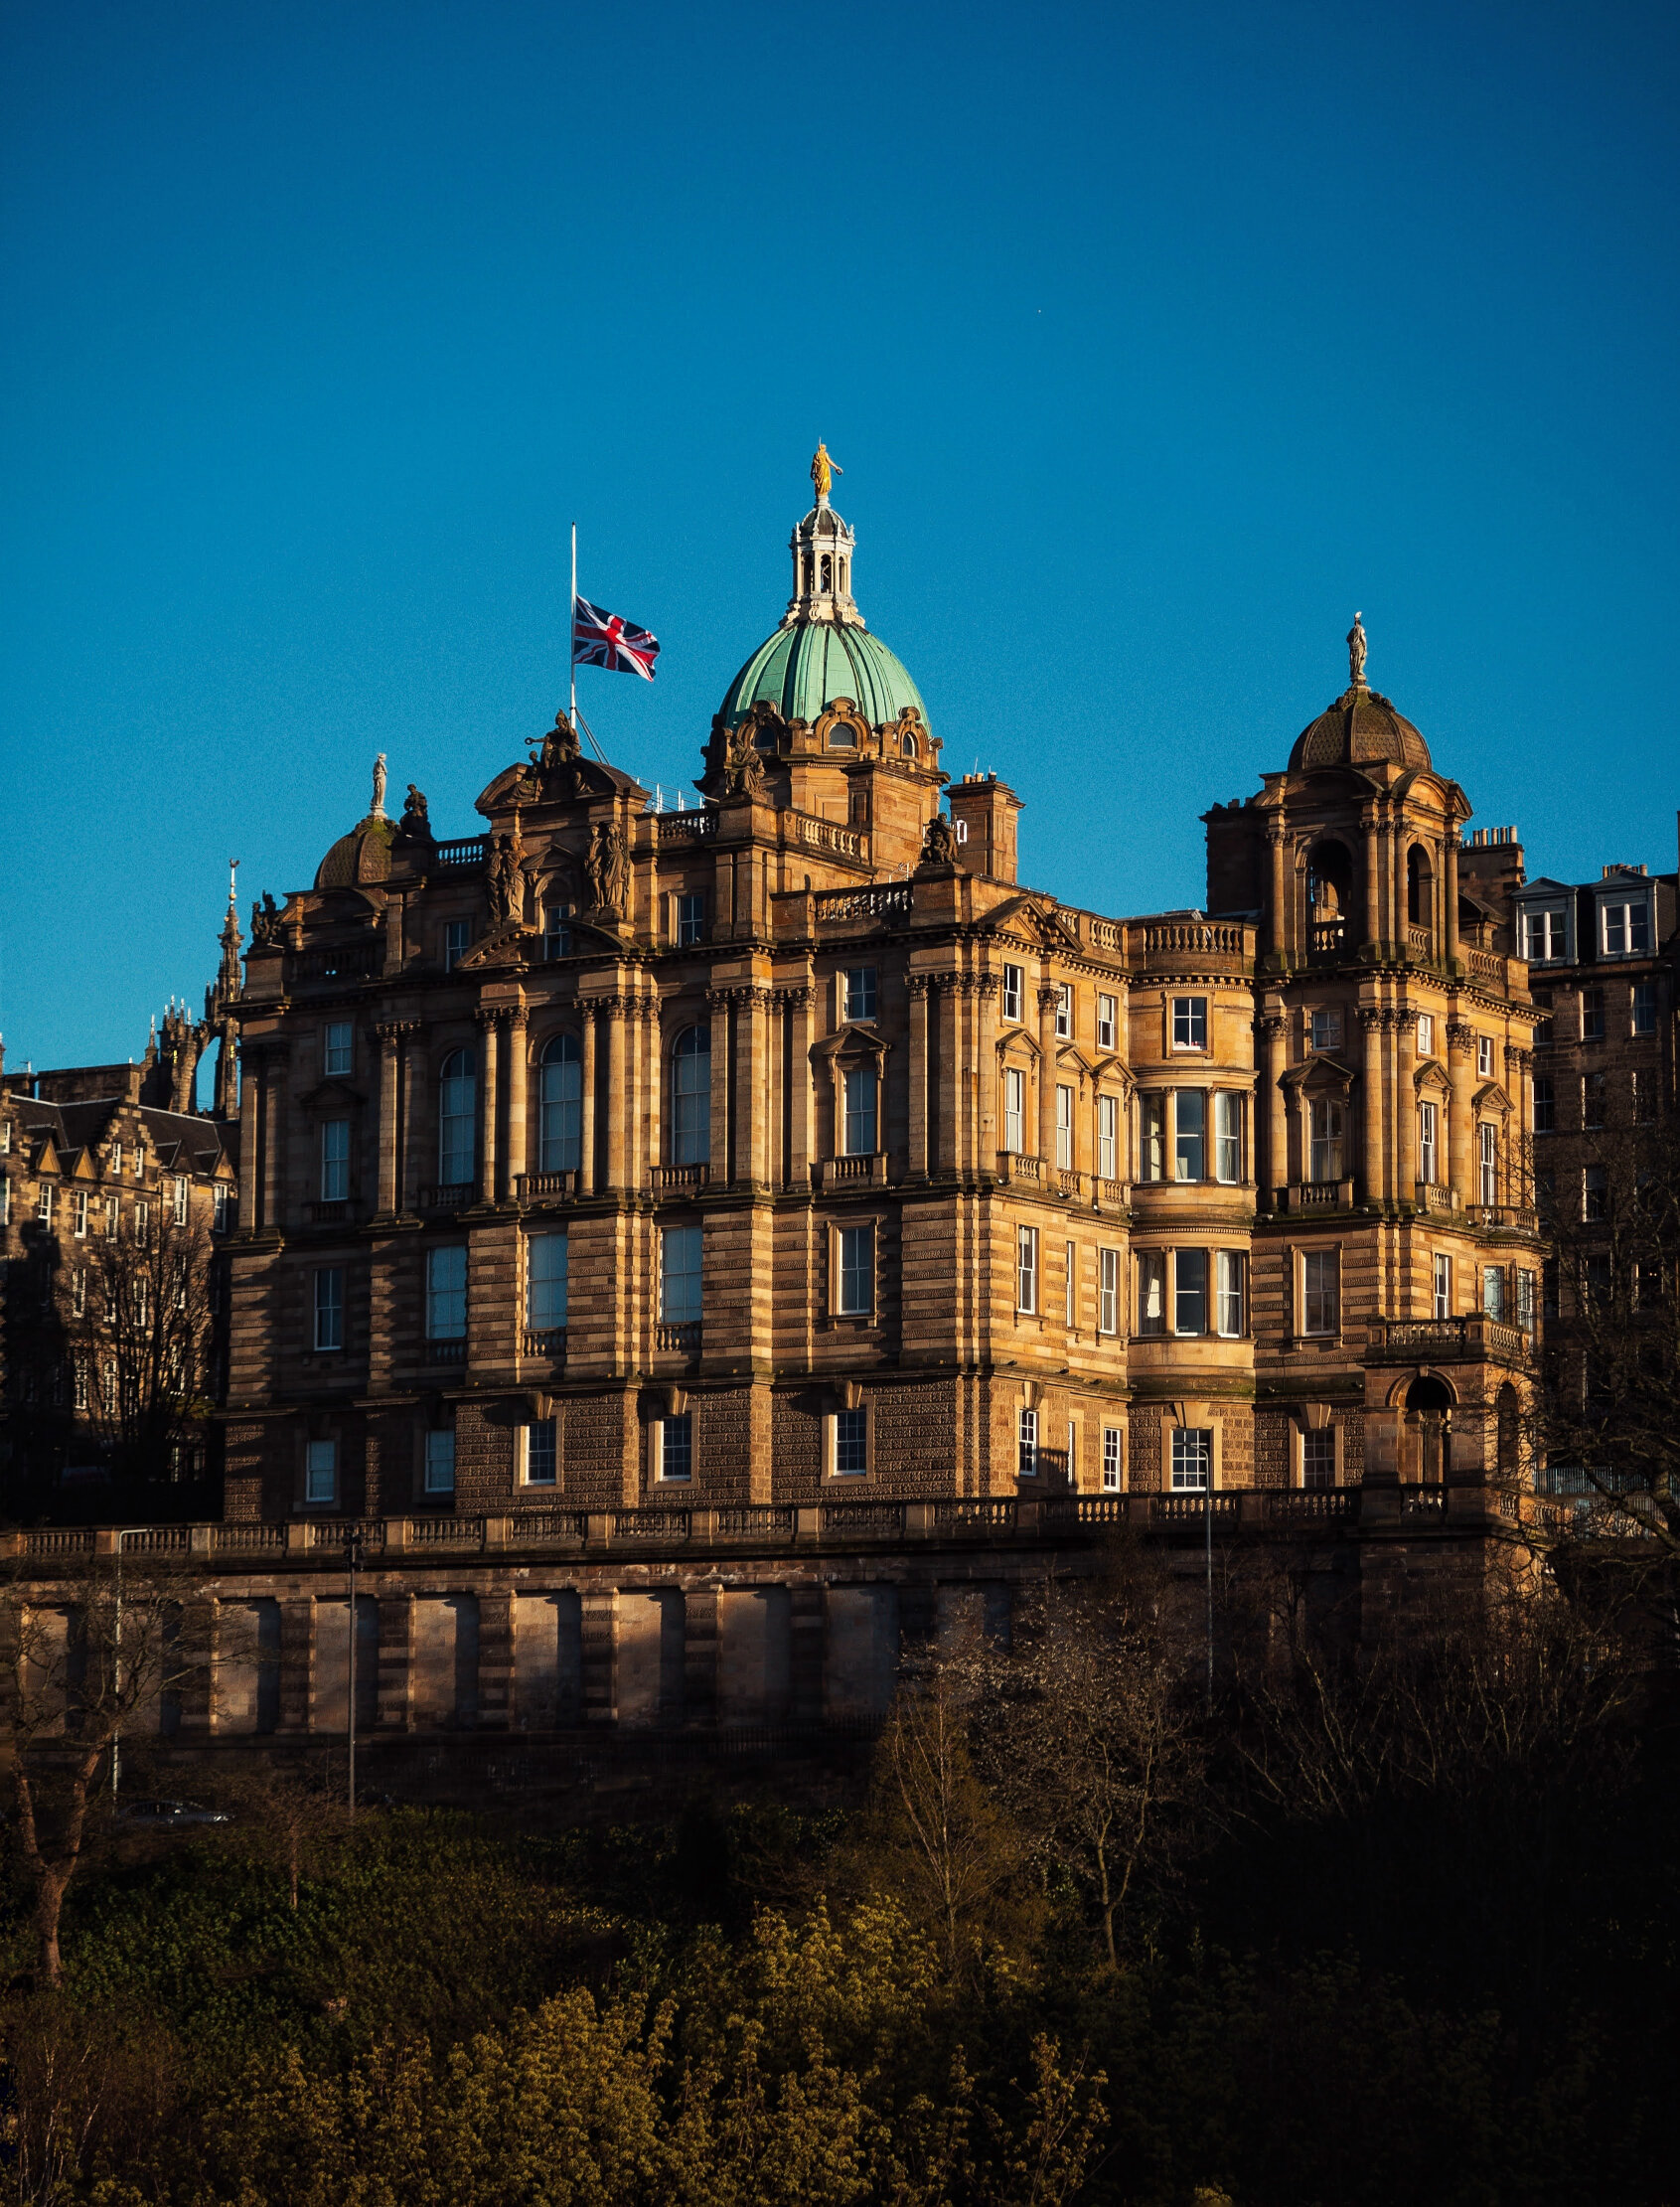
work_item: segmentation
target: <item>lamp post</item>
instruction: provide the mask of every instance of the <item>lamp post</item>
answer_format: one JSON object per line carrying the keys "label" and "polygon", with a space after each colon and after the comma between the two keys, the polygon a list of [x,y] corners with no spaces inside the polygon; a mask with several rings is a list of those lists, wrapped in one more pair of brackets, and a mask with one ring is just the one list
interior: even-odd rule
{"label": "lamp post", "polygon": [[348,1677],[348,1813],[354,1818],[356,1803],[357,1575],[363,1564],[363,1531],[359,1522],[346,1527],[344,1542],[348,1584],[349,1629]]}

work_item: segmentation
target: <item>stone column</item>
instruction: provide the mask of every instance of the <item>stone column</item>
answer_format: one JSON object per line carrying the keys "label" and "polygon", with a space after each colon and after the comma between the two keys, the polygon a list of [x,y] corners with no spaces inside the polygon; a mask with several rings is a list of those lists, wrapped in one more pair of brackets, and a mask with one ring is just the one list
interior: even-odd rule
{"label": "stone column", "polygon": [[789,1182],[795,1187],[806,1188],[810,1186],[813,1146],[814,1085],[811,1061],[813,989],[808,985],[787,992],[792,1020]]}
{"label": "stone column", "polygon": [[735,1079],[736,1109],[736,1178],[753,1185],[765,1184],[769,1177],[766,1159],[767,1131],[763,1109],[758,1109],[765,1052],[765,991],[756,987],[742,990],[736,996]]}
{"label": "stone column", "polygon": [[1415,1079],[1417,1060],[1417,1010],[1407,1008],[1396,1015],[1395,1110],[1396,1152],[1400,1199],[1415,1202],[1417,1176],[1417,1093]]}
{"label": "stone column", "polygon": [[579,1192],[594,1192],[597,1179],[596,1106],[598,1079],[597,1056],[596,1009],[592,1000],[582,999],[577,1007],[581,1027],[581,1107]]}
{"label": "stone column", "polygon": [[608,1098],[606,1183],[609,1188],[620,1189],[626,1185],[626,1122],[630,1103],[627,1058],[626,1003],[622,996],[615,996],[607,1002],[607,1047],[606,1086]]}
{"label": "stone column", "polygon": [[518,1200],[520,1180],[526,1175],[529,1132],[527,1010],[522,1005],[508,1014],[508,1084],[509,1092],[505,1193],[509,1200]]}
{"label": "stone column", "polygon": [[494,1203],[497,1193],[497,1174],[499,1090],[498,1085],[498,1041],[502,1017],[496,1012],[482,1010],[475,1015],[481,1031],[482,1091],[478,1200],[483,1203]]}
{"label": "stone column", "polygon": [[1375,945],[1380,939],[1380,873],[1378,812],[1377,805],[1373,802],[1362,808],[1361,815],[1364,849],[1364,940],[1367,945]]}
{"label": "stone column", "polygon": [[964,1151],[963,1135],[964,1105],[959,1033],[959,978],[953,974],[940,977],[938,984],[939,1055],[939,1082],[935,1097],[929,1146],[931,1170],[961,1171]]}
{"label": "stone column", "polygon": [[[1286,1065],[1285,1018],[1274,1012],[1263,1018],[1260,1024],[1265,1042],[1266,1060],[1265,1075],[1267,1110],[1267,1151],[1265,1187],[1273,1191],[1285,1189],[1289,1182],[1287,1099],[1282,1080]],[[1275,1191],[1271,1207],[1281,1208],[1283,1203]]]}
{"label": "stone column", "polygon": [[982,1172],[996,1172],[997,1135],[996,1122],[998,1075],[997,1046],[997,997],[999,980],[996,974],[982,972],[974,976],[974,988],[977,999],[978,1057],[978,1097],[976,1113],[976,1162]]}
{"label": "stone column", "polygon": [[413,1048],[408,1037],[417,1030],[417,1023],[402,1023],[400,1029],[397,1050],[397,1116],[398,1138],[397,1178],[398,1209],[409,1212],[414,1206],[416,1182],[422,1178],[414,1153],[416,1072]]}
{"label": "stone column", "polygon": [[646,1070],[645,1129],[641,1138],[641,1170],[638,1177],[638,1185],[651,1185],[654,1169],[662,1159],[662,1117],[665,1087],[665,1068],[660,1001],[656,993],[645,1001],[642,1011],[644,1025],[644,1054]]}
{"label": "stone column", "polygon": [[1475,1168],[1468,1146],[1468,1086],[1475,1042],[1474,1029],[1452,1019],[1446,1025],[1447,1061],[1451,1091],[1447,1107],[1446,1147],[1447,1177],[1456,1207],[1461,1210],[1470,1199],[1470,1177]]}
{"label": "stone column", "polygon": [[1271,883],[1270,948],[1280,963],[1289,963],[1289,930],[1285,849],[1287,833],[1284,818],[1280,815],[1267,824],[1266,834],[1270,848]]}
{"label": "stone column", "polygon": [[400,1030],[394,1025],[384,1024],[377,1026],[381,1058],[381,1080],[378,1131],[378,1211],[382,1216],[390,1216],[396,1210],[399,1162],[397,1129],[398,1056],[400,1047]]}
{"label": "stone column", "polygon": [[725,1182],[731,1176],[730,1135],[729,993],[721,991],[708,992],[707,1003],[711,1020],[710,1077],[710,1178],[713,1184]]}
{"label": "stone column", "polygon": [[928,978],[917,975],[908,979],[910,1044],[908,1075],[909,1086],[908,1103],[909,1173],[912,1178],[926,1178],[929,1165],[928,1122]]}
{"label": "stone column", "polygon": [[263,1225],[271,1230],[286,1225],[286,1152],[287,1130],[286,1083],[289,1061],[286,1050],[270,1044],[264,1046],[263,1061],[265,1139],[263,1153]]}
{"label": "stone column", "polygon": [[1382,1044],[1383,1013],[1376,1008],[1361,1009],[1357,1015],[1362,1030],[1361,1120],[1364,1197],[1367,1204],[1380,1201],[1385,1191],[1382,1158]]}
{"label": "stone column", "polygon": [[1457,826],[1450,826],[1445,837],[1445,865],[1444,959],[1450,966],[1459,958],[1458,927],[1458,864],[1460,837]]}
{"label": "stone column", "polygon": [[[1056,1042],[1054,1029],[1057,995],[1053,986],[1045,985],[1038,990],[1038,1039],[1040,1051],[1037,1147],[1045,1179],[1041,1184],[1050,1185],[1048,1176],[1055,1166]],[[990,1076],[995,1081],[995,1066]]]}

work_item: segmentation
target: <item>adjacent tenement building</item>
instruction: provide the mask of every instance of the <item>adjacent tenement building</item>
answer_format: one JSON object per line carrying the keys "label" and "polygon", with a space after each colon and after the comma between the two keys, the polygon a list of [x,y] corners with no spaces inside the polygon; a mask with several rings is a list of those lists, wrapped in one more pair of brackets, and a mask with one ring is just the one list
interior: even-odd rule
{"label": "adjacent tenement building", "polygon": [[947,779],[937,718],[856,608],[852,534],[824,495],[795,529],[789,609],[723,693],[691,812],[657,812],[632,777],[587,755],[566,716],[478,796],[482,834],[439,841],[417,790],[394,820],[381,801],[327,851],[312,885],[256,911],[236,1018],[244,1078],[227,1410],[227,1511],[234,1519],[682,1505],[721,1509],[819,1500],[1340,1486],[1370,1470],[1426,1481],[1492,1462],[1535,1319],[1537,1263],[1527,1158],[1534,1012],[1510,914],[1459,868],[1466,794],[1434,766],[1424,735],[1365,681],[1363,628],[1350,637],[1349,683],[1254,794],[1210,811],[1204,905],[1136,918],[1077,908],[1017,878],[1017,797],[993,775]]}

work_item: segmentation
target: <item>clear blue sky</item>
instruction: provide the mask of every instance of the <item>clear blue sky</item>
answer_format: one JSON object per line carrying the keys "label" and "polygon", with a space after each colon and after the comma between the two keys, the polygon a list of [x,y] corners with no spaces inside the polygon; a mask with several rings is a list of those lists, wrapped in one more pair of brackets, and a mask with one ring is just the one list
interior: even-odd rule
{"label": "clear blue sky", "polygon": [[426,789],[439,833],[473,832],[472,799],[564,696],[565,528],[580,523],[585,593],[655,629],[666,646],[657,685],[586,672],[584,708],[617,763],[668,786],[689,777],[728,677],[780,615],[816,436],[840,460],[862,611],[917,675],[954,773],[980,760],[1021,791],[1024,877],[1114,912],[1199,901],[1204,807],[1250,789],[1345,681],[1344,631],[1365,610],[1372,681],[1415,718],[1487,824],[1519,824],[1533,870],[1585,877],[1607,859],[1675,865],[1676,13],[1671,6],[944,6],[589,8],[476,0],[11,0],[0,17],[0,466],[4,466],[0,1019],[11,1064],[127,1056],[170,992],[196,997],[213,970],[228,856],[241,858],[241,898],[308,884],[323,848],[366,809],[374,753]]}

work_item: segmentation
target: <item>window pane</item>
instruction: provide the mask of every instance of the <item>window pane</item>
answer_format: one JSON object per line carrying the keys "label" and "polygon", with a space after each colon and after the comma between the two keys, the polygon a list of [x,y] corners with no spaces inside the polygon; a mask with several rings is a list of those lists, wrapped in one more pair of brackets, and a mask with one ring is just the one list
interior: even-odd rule
{"label": "window pane", "polygon": [[843,976],[843,1017],[848,1021],[873,1021],[876,1017],[876,970],[872,966],[848,970]]}
{"label": "window pane", "polygon": [[709,1163],[710,1129],[710,1029],[695,1025],[679,1035],[673,1054],[672,1161],[677,1165]]}
{"label": "window pane", "polygon": [[476,1075],[471,1058],[466,1051],[453,1052],[445,1061],[440,1078],[439,1103],[439,1183],[459,1186],[473,1178],[476,1123]]}
{"label": "window pane", "polygon": [[566,1233],[554,1232],[532,1236],[528,1243],[528,1326],[535,1331],[549,1331],[563,1328],[567,1323],[569,1244]]}
{"label": "window pane", "polygon": [[705,905],[703,893],[680,894],[677,900],[677,947],[690,947],[702,941],[704,934]]}
{"label": "window pane", "polygon": [[344,1340],[344,1274],[341,1267],[318,1270],[315,1276],[315,1317],[314,1345],[319,1350],[341,1350]]}
{"label": "window pane", "polygon": [[569,1033],[556,1036],[544,1048],[539,1080],[538,1145],[538,1170],[543,1172],[576,1171],[581,1167],[582,1087],[581,1041]]}
{"label": "window pane", "polygon": [[689,1324],[701,1320],[701,1227],[673,1227],[662,1231],[661,1320],[669,1324]]}
{"label": "window pane", "polygon": [[876,1130],[877,1078],[872,1068],[852,1068],[845,1072],[843,1082],[844,1110],[844,1150],[847,1155],[872,1155],[877,1151]]}
{"label": "window pane", "polygon": [[1245,1260],[1241,1252],[1222,1251],[1217,1253],[1218,1332],[1229,1339],[1241,1337],[1245,1329],[1244,1291],[1245,1277]]}
{"label": "window pane", "polygon": [[1219,1091],[1215,1096],[1216,1176],[1221,1183],[1234,1184],[1241,1180],[1241,1097],[1233,1091]]}
{"label": "window pane", "polygon": [[874,1265],[874,1230],[872,1226],[841,1229],[840,1237],[840,1310],[842,1315],[869,1315],[873,1309]]}
{"label": "window pane", "polygon": [[1024,988],[1024,971],[1019,965],[1005,964],[1002,970],[1002,1016],[1005,1021],[1020,1022],[1022,1015]]}
{"label": "window pane", "polygon": [[1201,1181],[1205,1176],[1205,1144],[1206,1094],[1199,1090],[1178,1090],[1174,1098],[1175,1159],[1175,1179],[1180,1182]]}
{"label": "window pane", "polygon": [[1010,1153],[1021,1153],[1022,1146],[1025,1088],[1024,1073],[1017,1069],[1006,1069],[1004,1076],[1004,1133],[1003,1148]]}
{"label": "window pane", "polygon": [[1173,998],[1172,1003],[1172,1041],[1175,1048],[1205,1049],[1207,1030],[1207,999],[1197,998]]}
{"label": "window pane", "polygon": [[1058,1085],[1056,1091],[1056,1163],[1059,1170],[1068,1171],[1073,1169],[1073,1124],[1074,1092],[1071,1086]]}
{"label": "window pane", "polygon": [[1036,1312],[1037,1246],[1037,1229],[1021,1228],[1017,1230],[1017,1310],[1030,1314]]}
{"label": "window pane", "polygon": [[427,1338],[436,1340],[464,1339],[466,1334],[467,1249],[460,1244],[431,1249],[427,1254]]}
{"label": "window pane", "polygon": [[327,1026],[322,1070],[328,1075],[347,1074],[352,1071],[353,1028],[351,1023],[332,1023]]}
{"label": "window pane", "polygon": [[557,1423],[551,1419],[531,1422],[526,1428],[526,1483],[535,1486],[554,1485],[557,1478]]}
{"label": "window pane", "polygon": [[1123,1434],[1120,1428],[1104,1427],[1103,1435],[1102,1487],[1105,1492],[1119,1492],[1123,1486]]}
{"label": "window pane", "polygon": [[1164,1331],[1165,1309],[1165,1252],[1145,1252],[1138,1256],[1139,1306],[1138,1330],[1141,1335],[1161,1335]]}
{"label": "window pane", "polygon": [[1204,1492],[1210,1484],[1212,1434],[1210,1429],[1174,1428],[1171,1438],[1171,1489],[1176,1492]]}
{"label": "window pane", "polygon": [[1038,1428],[1037,1411],[1023,1407],[1018,1413],[1018,1443],[1017,1466],[1018,1476],[1033,1477],[1037,1475],[1037,1442]]}
{"label": "window pane", "polygon": [[1104,1248],[1099,1253],[1099,1332],[1112,1336],[1118,1332],[1118,1307],[1120,1252],[1112,1248]]}
{"label": "window pane", "polygon": [[1339,1328],[1339,1254],[1335,1252],[1308,1252],[1302,1260],[1303,1308],[1303,1333],[1307,1335],[1334,1335]]}
{"label": "window pane", "polygon": [[1101,1179],[1113,1181],[1118,1179],[1118,1098],[1103,1096],[1097,1100],[1097,1172]]}
{"label": "window pane", "polygon": [[1305,1431],[1301,1437],[1302,1486],[1309,1490],[1329,1490],[1335,1486],[1335,1438],[1333,1429],[1325,1428],[1315,1431]]}
{"label": "window pane", "polygon": [[837,1412],[835,1422],[835,1471],[838,1476],[854,1476],[867,1474],[867,1412],[860,1408]]}
{"label": "window pane", "polygon": [[325,1201],[343,1201],[349,1196],[350,1145],[350,1123],[345,1120],[325,1122],[321,1129],[321,1198]]}
{"label": "window pane", "polygon": [[1175,1261],[1174,1331],[1181,1335],[1200,1335],[1207,1331],[1207,1300],[1208,1254],[1204,1249],[1178,1249]]}
{"label": "window pane", "polygon": [[455,1435],[453,1429],[429,1430],[425,1436],[424,1491],[427,1495],[453,1494],[455,1485]]}
{"label": "window pane", "polygon": [[307,1446],[305,1499],[311,1503],[330,1504],[336,1500],[336,1441],[312,1441]]}
{"label": "window pane", "polygon": [[1164,1178],[1165,1141],[1164,1137],[1165,1097],[1159,1094],[1145,1094],[1141,1099],[1140,1140],[1141,1178],[1146,1182],[1158,1182]]}
{"label": "window pane", "polygon": [[660,1477],[669,1481],[688,1481],[692,1473],[692,1437],[691,1412],[663,1419],[660,1431]]}

